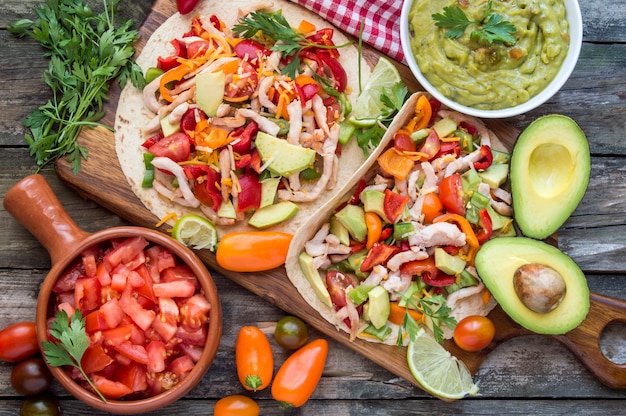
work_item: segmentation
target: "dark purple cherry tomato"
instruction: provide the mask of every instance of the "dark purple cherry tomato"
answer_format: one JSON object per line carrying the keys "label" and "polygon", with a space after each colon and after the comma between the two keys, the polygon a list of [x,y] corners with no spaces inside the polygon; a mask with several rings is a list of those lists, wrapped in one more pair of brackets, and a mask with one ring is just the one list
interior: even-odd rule
{"label": "dark purple cherry tomato", "polygon": [[188,13],[192,11],[199,1],[200,0],[176,0],[176,3],[178,11],[183,15]]}
{"label": "dark purple cherry tomato", "polygon": [[54,396],[45,395],[47,396],[28,397],[23,403],[20,409],[20,416],[57,416],[61,415],[61,409],[58,401]]}
{"label": "dark purple cherry tomato", "polygon": [[52,376],[42,357],[32,357],[19,362],[13,369],[11,375],[11,384],[16,391],[22,395],[31,396],[39,394],[48,389],[52,381]]}
{"label": "dark purple cherry tomato", "polygon": [[294,316],[286,316],[281,318],[278,322],[274,332],[274,336],[277,343],[284,348],[289,349],[296,349],[305,344],[308,339],[308,329],[306,323]]}

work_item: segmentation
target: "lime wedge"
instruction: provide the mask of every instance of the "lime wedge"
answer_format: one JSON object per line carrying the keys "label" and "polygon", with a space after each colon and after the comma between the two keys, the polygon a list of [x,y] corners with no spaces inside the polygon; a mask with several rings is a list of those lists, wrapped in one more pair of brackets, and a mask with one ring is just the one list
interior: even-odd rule
{"label": "lime wedge", "polygon": [[362,91],[358,97],[355,104],[349,121],[355,125],[361,127],[365,127],[370,126],[376,123],[377,118],[386,107],[381,101],[380,97],[384,89],[391,89],[395,83],[402,81],[400,75],[397,69],[388,59],[381,57],[374,68]]}
{"label": "lime wedge", "polygon": [[194,249],[207,249],[214,251],[217,245],[217,231],[214,225],[207,219],[195,214],[186,214],[179,219],[175,224],[171,233],[173,238],[185,245]]}
{"label": "lime wedge", "polygon": [[418,333],[415,340],[410,342],[407,349],[407,360],[410,371],[417,381],[425,390],[434,395],[446,399],[460,399],[468,395],[476,395],[479,388],[474,384],[470,373],[464,363],[453,356],[429,334],[422,328]]}

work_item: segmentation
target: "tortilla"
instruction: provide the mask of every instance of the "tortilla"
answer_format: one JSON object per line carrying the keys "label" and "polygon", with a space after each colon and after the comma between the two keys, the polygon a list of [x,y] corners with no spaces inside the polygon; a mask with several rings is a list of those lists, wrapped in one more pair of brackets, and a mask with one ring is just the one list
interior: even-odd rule
{"label": "tortilla", "polygon": [[[377,166],[376,158],[392,144],[395,133],[401,128],[413,117],[416,102],[423,93],[417,92],[410,97],[396,116],[383,137],[380,144],[367,162],[358,169],[348,183],[339,191],[335,197],[320,209],[316,215],[305,222],[294,236],[290,245],[285,265],[288,277],[292,283],[297,289],[306,302],[319,312],[322,317],[332,324],[339,330],[349,334],[350,330],[344,321],[337,319],[335,310],[327,305],[319,298],[301,269],[299,262],[299,254],[304,251],[305,244],[312,239],[324,223],[328,222],[330,217],[337,207],[350,199],[359,181],[363,178],[367,181],[372,178]],[[383,341],[373,336],[365,336],[361,334],[357,337],[367,341],[395,345],[400,327],[390,322],[386,322],[393,332]],[[492,148],[500,151],[509,152],[491,131],[488,131]],[[496,304],[492,298],[485,307],[484,312],[485,316]],[[408,341],[408,337],[405,337],[405,345]],[[465,315],[467,311],[459,311]],[[447,337],[452,335],[446,331]]]}
{"label": "tortilla", "polygon": [[[147,138],[141,135],[141,130],[155,114],[147,109],[143,99],[142,91],[129,85],[122,91],[118,105],[115,122],[116,152],[122,169],[133,191],[145,206],[160,220],[174,212],[178,218],[187,213],[204,214],[198,209],[185,207],[169,201],[160,196],[154,188],[142,188],[142,182],[145,170],[143,159],[144,150],[141,145]],[[136,60],[144,72],[150,67],[156,66],[158,56],[167,56],[174,51],[169,42],[176,37],[180,38],[190,27],[191,19],[195,16],[206,16],[217,15],[230,29],[238,21],[237,13],[239,9],[248,9],[253,5],[247,0],[224,1],[204,0],[197,5],[193,12],[186,15],[176,13],[165,21],[151,36]],[[366,160],[362,150],[358,146],[354,139],[342,147],[334,189],[323,192],[321,196],[312,202],[297,202],[300,209],[296,216],[289,220],[272,227],[272,231],[282,231],[294,233],[310,215],[335,196],[337,192],[348,179]],[[285,0],[274,0],[271,10],[281,9],[283,15],[292,26],[297,26],[303,18],[314,24],[318,29],[332,26],[315,14],[299,6]],[[359,68],[358,64],[359,58],[358,49],[354,44],[340,49],[339,59],[347,73],[348,81],[349,100],[354,102],[358,93]],[[257,229],[248,225],[246,219],[229,226],[217,226],[219,237],[228,232]],[[348,38],[335,28],[333,40],[338,45],[350,42]],[[372,70],[363,59],[361,67],[361,79],[364,83]],[[173,220],[168,220],[169,225],[173,224]]]}

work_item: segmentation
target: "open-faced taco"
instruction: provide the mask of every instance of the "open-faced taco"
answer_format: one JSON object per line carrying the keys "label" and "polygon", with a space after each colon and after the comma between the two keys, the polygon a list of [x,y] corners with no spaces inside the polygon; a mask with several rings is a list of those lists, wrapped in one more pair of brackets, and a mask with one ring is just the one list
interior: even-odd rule
{"label": "open-faced taco", "polygon": [[366,159],[356,143],[339,144],[341,126],[351,111],[351,100],[358,95],[358,80],[367,80],[370,70],[367,64],[359,65],[360,56],[356,45],[318,16],[288,1],[256,2],[203,0],[190,15],[175,14],[164,22],[148,40],[137,60],[146,74],[148,83],[142,91],[130,86],[124,89],[118,104],[115,126],[116,150],[123,171],[136,195],[159,219],[179,217],[190,212],[204,215],[217,225],[219,234],[251,227],[295,232],[301,222],[331,198]]}
{"label": "open-faced taco", "polygon": [[305,300],[327,320],[354,338],[390,344],[406,345],[410,332],[421,326],[429,328],[438,339],[449,338],[456,322],[468,315],[487,315],[495,304],[473,267],[473,257],[483,242],[501,235],[514,235],[510,194],[506,189],[509,155],[497,138],[480,120],[445,109],[422,93],[411,96],[391,125],[369,162],[361,167],[337,197],[320,210],[320,214],[303,225],[292,241],[286,263],[288,276]]}

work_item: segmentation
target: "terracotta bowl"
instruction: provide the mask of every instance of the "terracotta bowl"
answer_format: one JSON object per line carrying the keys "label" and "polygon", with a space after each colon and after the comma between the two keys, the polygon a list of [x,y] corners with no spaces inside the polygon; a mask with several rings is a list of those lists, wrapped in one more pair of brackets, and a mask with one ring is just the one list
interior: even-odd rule
{"label": "terracotta bowl", "polygon": [[51,258],[52,267],[42,284],[38,298],[36,312],[36,322],[38,338],[40,343],[47,340],[47,322],[53,312],[52,288],[62,272],[78,258],[83,250],[119,237],[142,236],[149,242],[169,249],[193,270],[201,285],[204,294],[211,305],[207,338],[201,357],[187,376],[174,387],[153,397],[135,400],[112,400],[102,401],[98,396],[79,385],[61,367],[50,367],[52,374],[74,397],[95,408],[112,413],[127,414],[145,413],[165,406],[184,396],[200,381],[209,368],[217,352],[221,334],[222,318],[221,307],[216,287],[209,272],[199,258],[190,250],[165,234],[146,228],[130,226],[115,227],[92,233],[88,233],[79,228],[69,216],[43,176],[36,174],[24,178],[8,191],[4,199],[4,207],[14,218],[28,229],[48,251]]}

